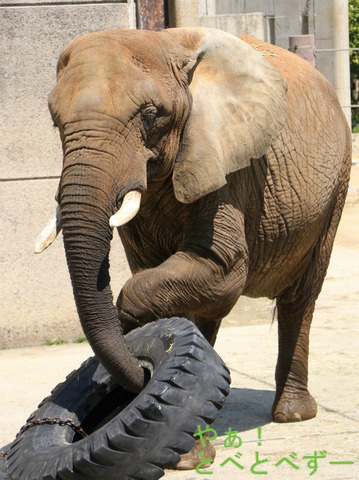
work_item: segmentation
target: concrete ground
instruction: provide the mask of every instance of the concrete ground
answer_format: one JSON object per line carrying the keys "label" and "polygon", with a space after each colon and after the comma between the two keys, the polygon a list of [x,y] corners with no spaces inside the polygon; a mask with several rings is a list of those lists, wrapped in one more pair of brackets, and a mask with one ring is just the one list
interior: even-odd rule
{"label": "concrete ground", "polygon": [[[290,478],[301,480],[315,474],[320,480],[359,479],[359,399],[356,395],[358,388],[359,338],[359,165],[354,165],[352,174],[351,189],[338,233],[327,278],[317,305],[311,333],[309,387],[318,404],[318,413],[316,418],[306,422],[291,424],[276,424],[271,421],[270,410],[274,395],[274,374],[277,352],[276,323],[272,323],[272,303],[266,300],[242,299],[224,322],[215,347],[230,369],[232,377],[231,391],[226,403],[212,427],[218,435],[213,442],[218,452],[213,465],[208,470],[184,472],[166,471],[165,479],[176,480],[253,478],[255,474],[265,474],[267,479]],[[47,346],[0,351],[1,376],[2,380],[0,418],[0,447],[10,442],[43,397],[47,396],[52,388],[92,353],[88,344]],[[227,432],[231,428],[241,440],[229,445]],[[8,477],[0,471],[0,480]]]}

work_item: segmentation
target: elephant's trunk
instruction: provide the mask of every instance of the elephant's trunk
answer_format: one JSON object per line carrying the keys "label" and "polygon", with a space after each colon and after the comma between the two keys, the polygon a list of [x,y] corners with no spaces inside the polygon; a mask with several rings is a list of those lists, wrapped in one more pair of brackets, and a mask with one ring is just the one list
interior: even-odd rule
{"label": "elephant's trunk", "polygon": [[[91,346],[99,360],[120,385],[133,392],[139,392],[145,384],[144,372],[126,344],[113,302],[112,292],[110,287],[109,264],[109,254],[112,231],[109,225],[109,219],[115,209],[115,200],[109,201],[110,194],[115,197],[113,185],[106,189],[105,184],[111,182],[111,175],[107,174],[90,164],[77,162],[71,166],[65,165],[61,181],[60,198],[61,213],[65,251],[77,308],[84,332]],[[101,180],[95,177],[101,173]]]}

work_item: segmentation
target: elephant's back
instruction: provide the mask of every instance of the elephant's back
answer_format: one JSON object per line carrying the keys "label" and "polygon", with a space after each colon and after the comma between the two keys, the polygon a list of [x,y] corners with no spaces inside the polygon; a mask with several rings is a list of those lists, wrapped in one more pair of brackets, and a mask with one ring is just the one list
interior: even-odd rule
{"label": "elephant's back", "polygon": [[278,138],[268,150],[264,158],[252,161],[251,174],[260,196],[260,206],[259,219],[252,230],[248,231],[250,256],[249,275],[246,294],[253,296],[276,296],[286,285],[280,283],[286,279],[298,277],[310,257],[312,249],[329,221],[338,192],[345,190],[347,185],[350,153],[350,132],[345,118],[333,88],[325,78],[306,61],[282,48],[262,42],[252,37],[240,37],[267,58],[288,83],[287,97],[288,111],[286,123]]}
{"label": "elephant's back", "polygon": [[[342,152],[350,136],[350,130],[336,94],[330,82],[315,68],[307,61],[295,54],[281,47],[264,42],[246,34],[238,37],[247,43],[275,67],[287,83],[287,99],[288,109],[287,126],[290,130],[289,134],[292,138],[302,133],[302,142],[305,143],[306,138],[303,134],[307,128],[312,128],[311,140],[316,135],[324,140],[324,148],[328,148],[329,143],[342,145]],[[336,157],[341,157],[339,150],[335,150]],[[314,141],[309,141],[308,145],[312,147]],[[333,134],[329,138],[328,133]]]}
{"label": "elephant's back", "polygon": [[[326,78],[305,60],[283,48],[266,43],[249,36],[240,37],[248,43],[274,66],[288,83],[287,102],[288,107],[286,123],[279,136],[267,152],[266,156],[272,180],[276,187],[276,195],[284,195],[276,200],[291,204],[301,204],[299,214],[307,216],[326,205],[332,199],[333,193],[341,179],[341,172],[348,167],[348,158],[351,153],[351,136],[348,124],[333,88]],[[293,198],[288,198],[291,191]],[[302,207],[308,204],[308,209]]]}

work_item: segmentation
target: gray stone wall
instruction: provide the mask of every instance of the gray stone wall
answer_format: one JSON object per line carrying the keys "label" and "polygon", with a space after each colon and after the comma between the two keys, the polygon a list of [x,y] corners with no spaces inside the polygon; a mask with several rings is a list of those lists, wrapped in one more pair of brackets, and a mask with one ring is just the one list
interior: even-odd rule
{"label": "gray stone wall", "polygon": [[223,2],[227,9],[222,7],[219,11],[214,0],[173,0],[168,3],[169,23],[170,27],[185,27],[198,26],[210,28],[217,28],[228,32],[235,35],[242,34],[250,34],[262,40],[265,40],[265,25],[263,13],[259,11],[247,14],[242,12],[237,14],[237,9],[232,9],[231,3]]}
{"label": "gray stone wall", "polygon": [[[38,234],[54,212],[55,205],[54,198],[61,169],[62,157],[60,142],[47,109],[47,95],[55,84],[57,59],[63,47],[76,36],[92,31],[116,28],[136,28],[134,0],[127,2],[106,2],[94,0],[89,4],[82,0],[57,2],[53,0],[1,0],[0,5],[0,166],[0,292],[0,348],[42,343],[47,339],[61,338],[71,340],[81,335],[64,255],[61,236],[52,247],[40,255],[34,255],[34,244]],[[114,280],[117,290],[129,274],[119,240],[112,259]]]}
{"label": "gray stone wall", "polygon": [[213,28],[224,30],[231,34],[238,35],[239,32],[245,35],[251,35],[263,40],[265,35],[264,22],[264,17],[262,13],[251,13],[247,14],[225,14],[202,17],[200,24],[202,27]]}

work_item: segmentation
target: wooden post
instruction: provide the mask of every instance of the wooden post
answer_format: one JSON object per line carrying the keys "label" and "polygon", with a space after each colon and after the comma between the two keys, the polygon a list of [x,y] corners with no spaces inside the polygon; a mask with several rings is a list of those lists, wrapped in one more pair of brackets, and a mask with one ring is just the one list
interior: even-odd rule
{"label": "wooden post", "polygon": [[164,0],[136,0],[137,10],[137,20],[139,29],[156,30],[160,30],[165,28],[165,9]]}

